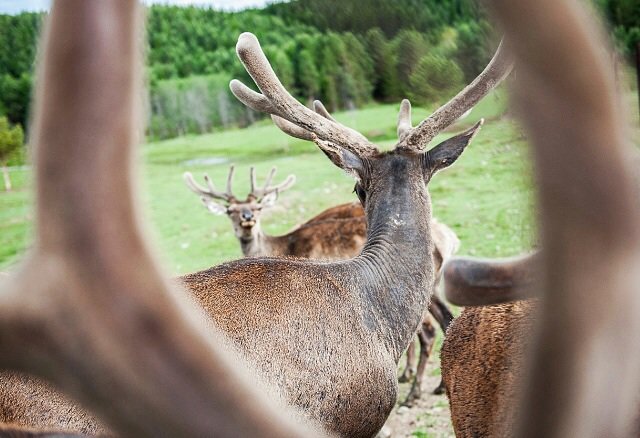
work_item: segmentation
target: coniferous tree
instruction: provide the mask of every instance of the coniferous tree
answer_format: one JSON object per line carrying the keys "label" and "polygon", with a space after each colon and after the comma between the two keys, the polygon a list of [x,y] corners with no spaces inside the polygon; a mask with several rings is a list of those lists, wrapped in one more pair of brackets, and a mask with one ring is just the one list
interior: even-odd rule
{"label": "coniferous tree", "polygon": [[462,71],[455,62],[439,54],[433,53],[421,58],[410,77],[409,83],[411,92],[410,93],[411,99],[418,103],[426,103],[442,101],[450,97],[454,94],[463,86],[464,80],[464,75]]}

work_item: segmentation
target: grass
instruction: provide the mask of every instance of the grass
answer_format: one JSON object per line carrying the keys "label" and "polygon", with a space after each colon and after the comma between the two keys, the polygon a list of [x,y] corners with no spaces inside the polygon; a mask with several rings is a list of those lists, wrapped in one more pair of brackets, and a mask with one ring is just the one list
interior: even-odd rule
{"label": "grass", "polygon": [[[243,197],[248,191],[248,167],[256,165],[259,181],[273,165],[278,167],[277,181],[291,173],[297,176],[296,186],[281,195],[276,206],[264,217],[263,226],[267,233],[279,234],[331,206],[357,199],[352,193],[353,181],[331,163],[313,144],[288,137],[266,120],[247,129],[226,131],[207,135],[186,137],[142,145],[142,166],[140,174],[142,209],[171,274],[190,272],[241,257],[240,247],[232,233],[229,219],[208,214],[195,195],[188,191],[182,180],[182,173],[189,170],[199,179],[206,171],[218,185],[225,182],[229,163],[236,164],[234,192]],[[454,228],[462,242],[461,253],[488,256],[515,254],[531,246],[532,235],[530,174],[525,145],[518,127],[508,120],[499,118],[504,108],[504,95],[498,93],[485,98],[461,124],[460,130],[484,116],[488,119],[482,131],[454,166],[436,175],[430,184],[435,216]],[[30,170],[15,168],[11,173],[15,188],[13,192],[0,194],[0,269],[6,270],[18,260],[32,240],[32,176]],[[385,149],[395,145],[395,126],[398,105],[379,105],[335,115],[339,120],[359,130]],[[414,108],[413,118],[416,123],[429,113],[425,108]],[[206,165],[206,159],[219,159],[222,164]],[[433,145],[450,135],[436,137]]]}

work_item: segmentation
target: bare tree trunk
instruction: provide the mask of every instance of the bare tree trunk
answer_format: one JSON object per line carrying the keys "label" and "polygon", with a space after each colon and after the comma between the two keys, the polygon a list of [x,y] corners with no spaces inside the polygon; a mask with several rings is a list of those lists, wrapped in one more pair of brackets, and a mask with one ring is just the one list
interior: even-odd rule
{"label": "bare tree trunk", "polygon": [[2,162],[0,166],[1,167],[4,181],[5,191],[8,191],[7,192],[12,190],[12,186],[8,169],[7,165],[6,167],[6,162]]}

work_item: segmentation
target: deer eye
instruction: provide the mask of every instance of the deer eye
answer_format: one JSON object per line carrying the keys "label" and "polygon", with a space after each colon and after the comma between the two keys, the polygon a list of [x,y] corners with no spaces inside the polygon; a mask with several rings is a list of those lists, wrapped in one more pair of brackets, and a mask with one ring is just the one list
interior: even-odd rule
{"label": "deer eye", "polygon": [[360,201],[363,206],[365,205],[366,196],[366,192],[365,191],[359,183],[355,183],[354,191],[358,197]]}

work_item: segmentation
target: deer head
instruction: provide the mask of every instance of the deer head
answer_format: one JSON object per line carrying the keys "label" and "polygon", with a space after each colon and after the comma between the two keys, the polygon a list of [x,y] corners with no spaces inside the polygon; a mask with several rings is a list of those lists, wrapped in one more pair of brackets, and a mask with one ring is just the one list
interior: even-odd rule
{"label": "deer head", "polygon": [[204,179],[207,184],[206,188],[198,184],[189,171],[184,174],[185,183],[193,192],[200,196],[203,203],[209,212],[216,215],[226,214],[231,220],[236,237],[242,242],[246,242],[258,236],[261,231],[259,222],[262,210],[273,206],[281,192],[290,188],[295,182],[295,175],[289,175],[282,183],[272,186],[271,184],[276,171],[276,166],[271,169],[262,188],[257,187],[255,171],[254,167],[250,167],[250,192],[244,200],[240,200],[232,193],[232,183],[234,172],[234,166],[230,166],[227,179],[226,192],[221,192],[216,190],[208,175],[204,174]]}
{"label": "deer head", "polygon": [[[482,120],[468,130],[441,143],[427,152],[423,151],[428,142],[472,107],[510,72],[511,63],[501,45],[487,68],[465,89],[414,128],[411,123],[411,107],[408,99],[402,102],[398,122],[399,141],[392,151],[383,153],[363,135],[339,123],[330,115],[319,101],[314,102],[314,110],[307,108],[290,95],[276,76],[262,50],[256,37],[250,33],[243,33],[239,38],[236,48],[239,57],[261,92],[257,93],[237,80],[231,81],[230,87],[235,96],[246,105],[257,111],[269,113],[277,126],[286,133],[297,138],[313,141],[333,163],[354,177],[356,181],[355,190],[366,209],[370,228],[375,232],[376,215],[382,221],[390,215],[397,215],[396,224],[406,225],[416,219],[409,214],[403,213],[414,210],[398,203],[426,203],[426,221],[431,213],[425,185],[437,171],[450,165],[457,159],[481,126]],[[382,207],[374,211],[369,205]]]}

